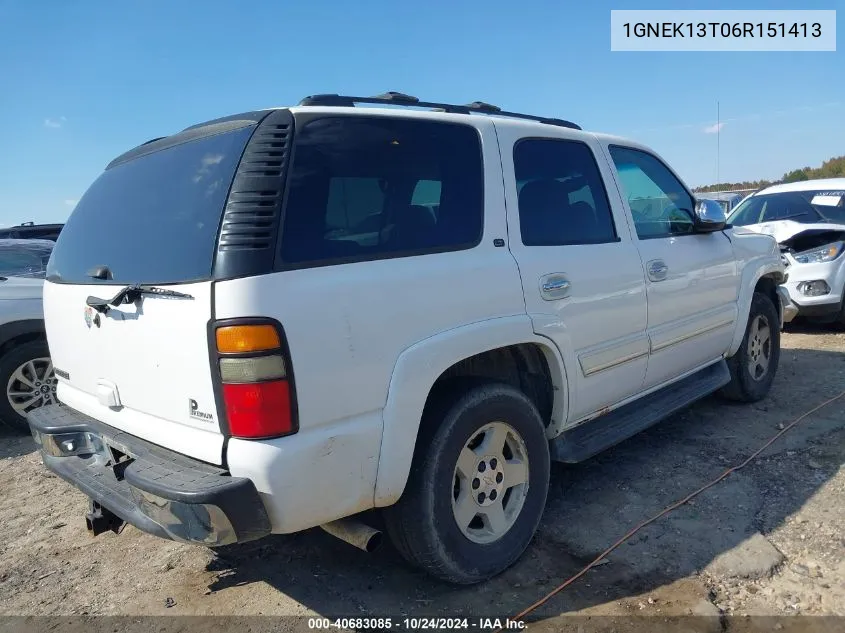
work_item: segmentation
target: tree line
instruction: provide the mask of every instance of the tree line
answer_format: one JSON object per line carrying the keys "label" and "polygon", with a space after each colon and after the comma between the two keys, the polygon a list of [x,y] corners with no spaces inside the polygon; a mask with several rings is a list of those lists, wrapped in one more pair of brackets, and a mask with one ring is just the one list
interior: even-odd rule
{"label": "tree line", "polygon": [[752,189],[757,189],[774,184],[795,182],[815,179],[845,177],[845,155],[825,160],[819,168],[806,167],[789,171],[779,180],[773,181],[765,180],[747,181],[732,183],[723,183],[696,187],[693,192],[707,192]]}

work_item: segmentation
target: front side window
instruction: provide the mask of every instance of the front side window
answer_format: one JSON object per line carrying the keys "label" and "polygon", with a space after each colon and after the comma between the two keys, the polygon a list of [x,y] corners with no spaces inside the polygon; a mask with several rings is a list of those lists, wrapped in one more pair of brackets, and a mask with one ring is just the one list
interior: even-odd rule
{"label": "front side window", "polygon": [[647,152],[619,146],[611,146],[610,152],[622,185],[623,193],[627,198],[639,239],[666,237],[694,233],[693,214],[695,206],[693,197],[665,165],[655,157]]}
{"label": "front side window", "polygon": [[550,246],[606,243],[616,241],[617,237],[607,196],[599,170],[591,150],[582,142],[553,139],[523,139],[514,147],[514,166],[517,183],[520,229],[523,244],[527,246]]}
{"label": "front side window", "polygon": [[283,265],[299,265],[316,262],[355,261],[469,248],[479,243],[483,222],[483,171],[479,136],[475,128],[463,125],[399,118],[355,116],[318,118],[307,123],[297,132],[282,234],[281,255]]}

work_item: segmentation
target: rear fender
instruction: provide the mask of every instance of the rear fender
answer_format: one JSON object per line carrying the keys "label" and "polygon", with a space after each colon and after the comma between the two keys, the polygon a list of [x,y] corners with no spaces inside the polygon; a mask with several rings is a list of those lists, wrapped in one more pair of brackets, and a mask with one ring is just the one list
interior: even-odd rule
{"label": "rear fender", "polygon": [[565,371],[560,354],[551,341],[535,334],[529,316],[524,315],[496,318],[459,327],[420,341],[402,352],[393,369],[383,416],[384,424],[374,497],[375,507],[383,507],[395,503],[400,497],[407,482],[424,407],[432,386],[446,370],[457,362],[480,353],[511,345],[531,343],[539,345],[545,355],[550,369],[555,395],[550,428],[557,426],[554,421],[563,420],[566,413]]}

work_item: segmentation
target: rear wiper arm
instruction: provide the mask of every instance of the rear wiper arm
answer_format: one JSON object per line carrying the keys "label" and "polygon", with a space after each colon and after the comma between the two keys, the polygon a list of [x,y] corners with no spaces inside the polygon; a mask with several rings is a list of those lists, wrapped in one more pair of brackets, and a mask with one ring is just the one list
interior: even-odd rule
{"label": "rear wiper arm", "polygon": [[143,296],[154,296],[183,299],[194,299],[192,295],[164,288],[147,285],[135,284],[124,287],[115,296],[110,299],[104,299],[90,295],[85,302],[88,306],[103,314],[107,313],[112,307],[116,307],[122,304],[133,303]]}

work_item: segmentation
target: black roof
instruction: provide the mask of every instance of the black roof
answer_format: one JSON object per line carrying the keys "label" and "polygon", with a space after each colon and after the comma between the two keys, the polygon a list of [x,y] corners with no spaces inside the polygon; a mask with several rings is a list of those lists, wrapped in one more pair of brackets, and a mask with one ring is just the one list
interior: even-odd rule
{"label": "black roof", "polygon": [[65,225],[62,223],[54,223],[36,224],[32,221],[28,221],[12,227],[5,227],[1,230],[17,229],[22,228],[55,228],[60,229]]}
{"label": "black roof", "polygon": [[[423,101],[416,97],[397,92],[387,92],[380,95],[364,97],[334,94],[319,94],[307,96],[299,102],[299,106],[336,106],[353,107],[357,104],[376,104],[422,108],[451,113],[491,115],[528,120],[578,130],[582,129],[578,124],[562,119],[508,111],[494,105],[480,101],[462,105]],[[253,111],[235,114],[195,124],[173,134],[150,139],[116,157],[107,165],[106,169],[141,156],[181,143],[213,134],[223,132],[258,123],[273,110]]]}
{"label": "black roof", "polygon": [[557,118],[507,111],[495,105],[479,101],[463,105],[422,101],[417,97],[397,92],[388,92],[383,94],[369,97],[363,97],[333,94],[321,94],[308,96],[300,101],[299,106],[328,106],[351,107],[358,103],[425,108],[444,112],[466,114],[482,114],[529,120],[579,130],[583,129],[573,122]]}
{"label": "black roof", "polygon": [[15,226],[0,228],[0,238],[19,238],[45,239],[56,240],[64,225],[63,223],[36,224],[33,222],[25,222]]}

